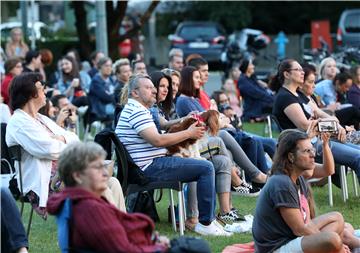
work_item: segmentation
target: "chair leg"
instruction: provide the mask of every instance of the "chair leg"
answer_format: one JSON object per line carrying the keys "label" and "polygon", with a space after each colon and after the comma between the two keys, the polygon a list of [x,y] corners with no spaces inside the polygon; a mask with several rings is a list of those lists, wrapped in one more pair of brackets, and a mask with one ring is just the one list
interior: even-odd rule
{"label": "chair leg", "polygon": [[180,236],[183,236],[184,234],[184,227],[185,229],[184,221],[183,206],[183,192],[182,190],[178,192],[178,197],[179,203],[178,210],[179,222],[179,226]]}
{"label": "chair leg", "polygon": [[30,214],[28,223],[27,232],[27,237],[29,237],[31,226],[33,214],[33,209],[31,205],[30,206]]}
{"label": "chair leg", "polygon": [[169,189],[169,195],[170,205],[171,219],[174,231],[177,232],[176,226],[176,222],[175,215],[174,205],[173,190],[171,189]]}
{"label": "chair leg", "polygon": [[353,185],[355,196],[357,197],[359,196],[358,189],[358,180],[356,174],[354,170],[352,170],[351,173],[352,173]]}
{"label": "chair leg", "polygon": [[346,187],[347,187],[345,179],[346,178],[345,167],[346,166],[342,165],[340,166],[340,170],[341,186],[343,202],[346,202],[347,199],[346,194]]}
{"label": "chair leg", "polygon": [[264,126],[268,128],[268,133],[270,138],[273,138],[272,131],[272,126],[271,119],[270,115],[267,115],[266,119],[267,123],[267,126]]}
{"label": "chair leg", "polygon": [[332,187],[332,183],[331,176],[328,176],[328,187],[329,203],[330,207],[334,206],[333,205],[333,198]]}
{"label": "chair leg", "polygon": [[[21,206],[20,211],[21,217],[23,215],[24,205],[24,203],[22,199],[21,201]],[[20,199],[22,198],[21,196]]]}

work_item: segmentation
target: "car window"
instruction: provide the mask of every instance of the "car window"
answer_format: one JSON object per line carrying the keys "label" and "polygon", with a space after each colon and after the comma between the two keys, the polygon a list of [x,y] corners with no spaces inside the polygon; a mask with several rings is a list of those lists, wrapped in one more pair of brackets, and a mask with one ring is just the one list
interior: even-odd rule
{"label": "car window", "polygon": [[360,14],[358,13],[354,13],[346,16],[344,23],[344,27],[346,32],[360,32]]}
{"label": "car window", "polygon": [[206,39],[210,39],[218,36],[221,35],[215,26],[184,26],[180,31],[179,36],[185,39],[189,40],[193,40],[199,38]]}

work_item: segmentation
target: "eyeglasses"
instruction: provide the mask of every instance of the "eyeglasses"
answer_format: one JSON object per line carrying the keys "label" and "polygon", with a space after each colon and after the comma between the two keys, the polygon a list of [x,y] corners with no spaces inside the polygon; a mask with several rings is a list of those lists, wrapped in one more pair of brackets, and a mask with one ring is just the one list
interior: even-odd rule
{"label": "eyeglasses", "polygon": [[93,168],[97,170],[105,170],[107,168],[107,164],[103,163],[104,164],[90,166],[87,168]]}
{"label": "eyeglasses", "polygon": [[308,155],[312,154],[310,155],[315,155],[316,153],[316,149],[314,148],[309,148],[307,149],[299,150],[300,152],[310,154]]}
{"label": "eyeglasses", "polygon": [[290,71],[294,70],[293,71],[303,72],[305,71],[301,68],[293,68],[288,70]]}

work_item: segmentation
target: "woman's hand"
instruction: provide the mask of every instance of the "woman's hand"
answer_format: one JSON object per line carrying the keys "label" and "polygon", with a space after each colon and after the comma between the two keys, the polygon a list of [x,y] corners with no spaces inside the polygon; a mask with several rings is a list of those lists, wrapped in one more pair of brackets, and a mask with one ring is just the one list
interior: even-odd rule
{"label": "woman's hand", "polygon": [[331,134],[327,132],[323,132],[319,135],[321,136],[321,140],[323,141],[323,146],[325,146],[329,145],[329,141],[330,141]]}
{"label": "woman's hand", "polygon": [[339,123],[338,125],[339,132],[338,135],[338,140],[343,143],[346,141],[346,131]]}
{"label": "woman's hand", "polygon": [[65,125],[65,121],[69,116],[69,108],[67,107],[65,107],[61,109],[57,117],[56,122],[60,127],[64,127]]}
{"label": "woman's hand", "polygon": [[71,87],[75,88],[79,86],[80,82],[78,78],[74,78],[71,83]]}
{"label": "woman's hand", "polygon": [[319,135],[318,126],[318,124],[319,120],[311,120],[310,125],[309,125],[307,130],[306,132],[308,135],[311,140],[314,137]]}

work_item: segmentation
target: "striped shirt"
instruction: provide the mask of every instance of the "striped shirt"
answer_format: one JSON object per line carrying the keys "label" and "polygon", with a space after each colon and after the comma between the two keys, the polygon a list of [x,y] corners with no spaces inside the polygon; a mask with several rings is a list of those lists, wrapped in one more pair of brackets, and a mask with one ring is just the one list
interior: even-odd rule
{"label": "striped shirt", "polygon": [[118,137],[125,147],[134,161],[140,168],[144,170],[148,165],[150,165],[154,158],[166,156],[167,149],[155,147],[149,143],[144,139],[140,136],[140,132],[148,128],[152,127],[156,129],[156,127],[150,112],[149,110],[137,101],[133,99],[129,99],[127,103],[121,113],[115,132]]}

